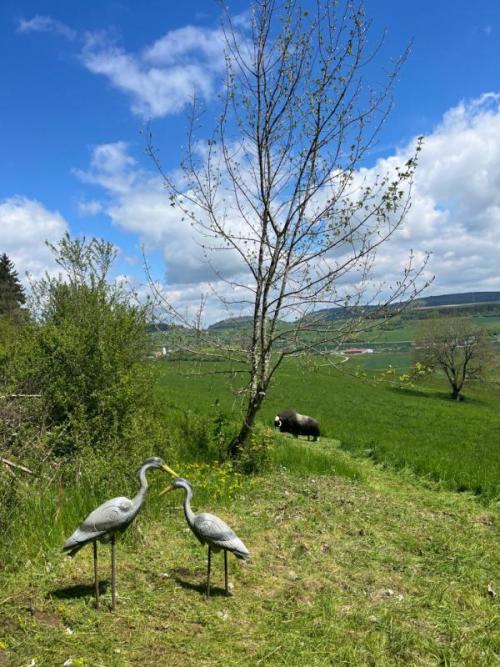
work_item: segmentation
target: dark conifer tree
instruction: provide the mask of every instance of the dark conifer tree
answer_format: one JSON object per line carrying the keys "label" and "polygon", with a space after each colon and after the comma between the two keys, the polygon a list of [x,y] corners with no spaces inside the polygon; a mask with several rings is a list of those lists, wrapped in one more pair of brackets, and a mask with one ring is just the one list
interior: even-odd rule
{"label": "dark conifer tree", "polygon": [[0,258],[0,315],[11,315],[17,312],[25,304],[26,300],[24,290],[20,282],[12,260],[4,253]]}

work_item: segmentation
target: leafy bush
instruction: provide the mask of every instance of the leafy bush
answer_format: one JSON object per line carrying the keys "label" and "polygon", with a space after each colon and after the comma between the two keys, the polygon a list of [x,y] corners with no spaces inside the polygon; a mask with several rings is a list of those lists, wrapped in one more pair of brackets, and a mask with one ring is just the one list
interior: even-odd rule
{"label": "leafy bush", "polygon": [[272,450],[274,443],[274,434],[273,429],[256,425],[253,429],[250,439],[246,447],[242,451],[238,463],[242,472],[248,474],[257,473],[261,473],[269,469],[271,464]]}
{"label": "leafy bush", "polygon": [[45,442],[55,455],[69,455],[88,447],[98,448],[118,446],[121,451],[132,451],[137,439],[161,439],[162,426],[159,422],[152,389],[153,379],[148,366],[143,362],[148,350],[148,337],[146,332],[147,308],[133,302],[129,293],[108,278],[117,251],[109,243],[94,239],[73,241],[68,236],[52,249],[64,274],[56,278],[47,277],[33,284],[32,311],[35,319],[21,331],[8,370],[12,386],[15,392],[41,394],[46,431]]}

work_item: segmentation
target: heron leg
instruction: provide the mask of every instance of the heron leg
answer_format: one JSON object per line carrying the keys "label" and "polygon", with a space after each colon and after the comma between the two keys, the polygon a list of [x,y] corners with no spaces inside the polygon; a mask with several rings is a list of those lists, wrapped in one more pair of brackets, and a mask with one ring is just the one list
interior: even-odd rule
{"label": "heron leg", "polygon": [[207,578],[206,597],[209,598],[210,596],[210,581],[211,561],[211,548],[212,547],[208,546],[208,550],[207,571]]}
{"label": "heron leg", "polygon": [[94,571],[95,595],[96,605],[96,609],[99,609],[99,592],[98,569],[98,550],[97,541],[94,541],[93,544]]}
{"label": "heron leg", "polygon": [[229,595],[228,580],[228,564],[227,551],[228,550],[224,549],[224,558],[225,578],[225,589],[226,595]]}
{"label": "heron leg", "polygon": [[112,600],[111,609],[114,610],[115,608],[116,597],[115,592],[115,575],[116,571],[115,562],[115,535],[113,534],[111,538],[111,573],[112,595]]}

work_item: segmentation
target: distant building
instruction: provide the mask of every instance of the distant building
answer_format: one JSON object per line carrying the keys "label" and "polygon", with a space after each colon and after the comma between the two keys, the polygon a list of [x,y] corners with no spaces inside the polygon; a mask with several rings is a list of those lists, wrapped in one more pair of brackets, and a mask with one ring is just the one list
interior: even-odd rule
{"label": "distant building", "polygon": [[161,350],[155,351],[154,354],[154,358],[164,358],[168,356],[168,353],[172,350],[167,350],[167,348],[166,347],[162,347]]}
{"label": "distant building", "polygon": [[347,355],[364,354],[370,354],[374,353],[374,350],[370,348],[349,348],[344,350],[343,349],[343,354]]}

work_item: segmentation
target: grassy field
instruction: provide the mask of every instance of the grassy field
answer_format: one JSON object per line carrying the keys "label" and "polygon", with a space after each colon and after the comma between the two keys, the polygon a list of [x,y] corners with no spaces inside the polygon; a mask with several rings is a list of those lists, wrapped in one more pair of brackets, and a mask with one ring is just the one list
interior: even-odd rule
{"label": "grassy field", "polygon": [[[116,613],[109,612],[108,548],[101,547],[102,610],[93,607],[91,549],[84,549],[73,561],[63,556],[57,539],[39,542],[36,553],[20,567],[3,572],[0,600],[0,663],[1,667],[74,665],[98,667],[226,665],[348,666],[453,665],[489,667],[499,660],[498,601],[487,589],[498,590],[497,532],[498,518],[493,508],[486,510],[469,497],[421,485],[415,477],[380,469],[367,460],[354,460],[331,440],[318,445],[276,438],[277,465],[264,476],[232,479],[233,491],[217,495],[217,484],[195,496],[194,509],[211,509],[226,519],[238,532],[253,554],[247,566],[230,559],[231,597],[223,596],[222,556],[213,557],[213,596],[208,602],[203,596],[207,554],[185,527],[180,496],[171,493],[163,503],[157,492],[165,482],[155,478],[145,510],[118,546],[118,603]],[[55,527],[69,530],[75,497],[72,493],[61,499]],[[316,461],[314,475],[305,471],[312,460]],[[196,478],[193,466],[180,472]]]}
{"label": "grassy field", "polygon": [[[385,383],[357,378],[350,374],[359,364],[374,363],[379,356],[385,356],[380,365],[385,368],[389,359],[405,368],[406,355],[368,355],[341,365],[340,370],[307,359],[291,360],[283,366],[259,417],[263,424],[272,425],[273,416],[281,409],[292,407],[305,414],[312,414],[320,420],[325,435],[338,439],[344,449],[357,454],[368,455],[378,462],[412,470],[424,477],[442,482],[452,489],[480,494],[485,501],[498,496],[500,489],[499,471],[500,415],[498,408],[500,397],[498,385],[482,387],[472,386],[465,390],[466,401],[459,403],[448,400],[445,381],[429,380],[417,388],[399,389],[397,383]],[[205,415],[214,413],[214,401],[218,400],[222,409],[237,418],[241,410],[241,400],[233,394],[241,379],[237,376],[231,384],[221,372],[222,366],[208,363],[196,365],[185,362],[167,363],[158,366],[161,377],[161,391],[165,404],[171,415],[182,415],[186,410]]]}
{"label": "grassy field", "polygon": [[[0,667],[133,667],[137,665],[205,666],[412,666],[489,667],[500,662],[499,610],[500,574],[498,562],[499,491],[500,387],[470,385],[463,404],[448,400],[444,381],[426,378],[419,387],[400,389],[397,381],[381,382],[382,370],[390,364],[404,370],[410,359],[404,352],[359,357],[335,368],[316,358],[291,359],[283,366],[259,416],[258,435],[270,446],[261,468],[253,476],[215,461],[217,440],[233,432],[242,411],[241,374],[228,379],[221,364],[157,361],[158,390],[169,427],[169,439],[154,452],[136,449],[133,462],[126,453],[87,453],[65,470],[41,465],[37,479],[0,469],[3,529],[0,545]],[[118,546],[118,604],[115,613],[109,612],[109,548],[100,546],[102,610],[94,609],[91,548],[85,548],[73,561],[60,553],[63,541],[89,512],[108,497],[135,494],[137,483],[132,469],[153,452],[193,482],[195,511],[212,510],[229,522],[251,550],[252,558],[245,566],[231,559],[231,597],[224,596],[222,556],[213,557],[213,598],[204,599],[206,553],[185,526],[181,492],[158,497],[167,480],[160,472],[150,474],[151,487],[144,509]],[[274,433],[271,427],[275,413],[288,406],[320,418],[324,436],[315,444]]]}

